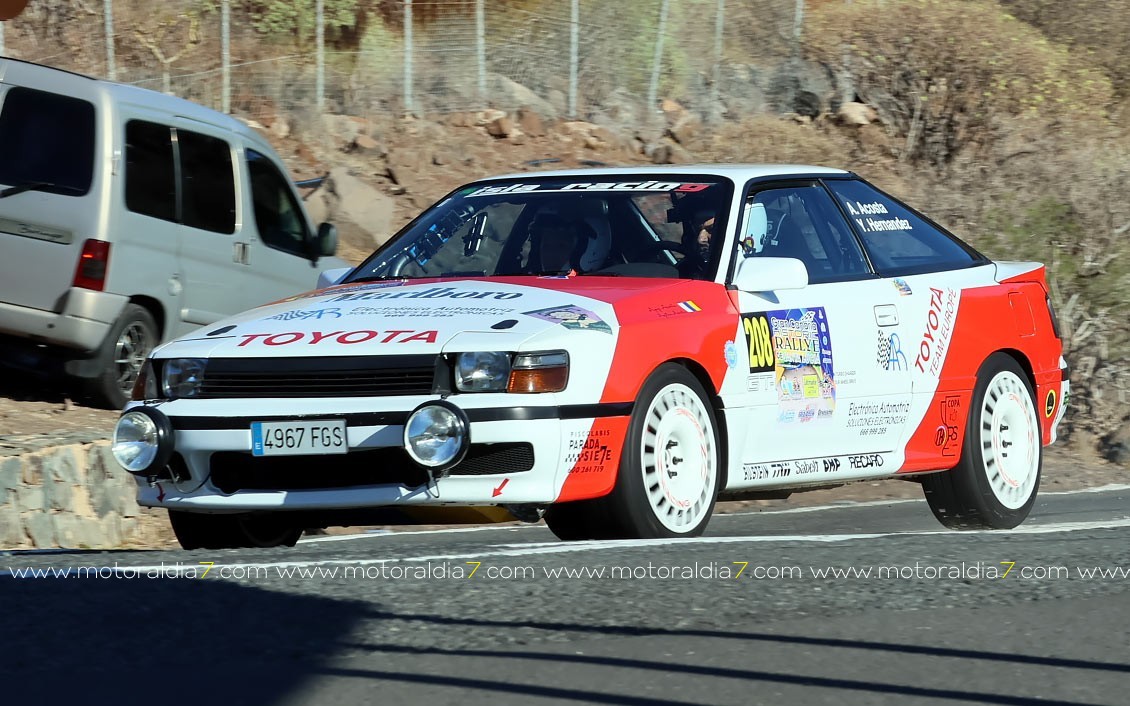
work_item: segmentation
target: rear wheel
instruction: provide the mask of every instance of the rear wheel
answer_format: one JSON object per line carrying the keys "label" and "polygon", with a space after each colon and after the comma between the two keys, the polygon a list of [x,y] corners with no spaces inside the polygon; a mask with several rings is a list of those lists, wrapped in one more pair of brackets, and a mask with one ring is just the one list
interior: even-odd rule
{"label": "rear wheel", "polygon": [[103,370],[98,376],[88,381],[87,386],[96,403],[115,409],[120,409],[129,401],[133,386],[146,359],[159,340],[157,324],[151,313],[143,307],[132,303],[126,306],[104,342],[98,356],[103,363]]}
{"label": "rear wheel", "polygon": [[961,459],[953,470],[924,477],[922,483],[926,499],[936,517],[943,525],[955,529],[1009,529],[1017,526],[1026,518],[1035,502],[1039,486],[1042,463],[1042,437],[1031,384],[1017,362],[1006,353],[994,353],[981,367],[972,399]]}

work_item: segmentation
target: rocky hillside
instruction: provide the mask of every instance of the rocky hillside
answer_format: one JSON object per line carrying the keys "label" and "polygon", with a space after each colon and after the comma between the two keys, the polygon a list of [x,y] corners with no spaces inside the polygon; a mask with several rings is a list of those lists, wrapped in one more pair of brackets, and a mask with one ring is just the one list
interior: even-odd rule
{"label": "rocky hillside", "polygon": [[[422,106],[412,111],[373,94],[395,72],[372,65],[352,64],[322,115],[299,98],[283,103],[260,80],[243,82],[232,110],[270,134],[298,178],[331,173],[327,186],[307,196],[312,212],[342,226],[344,256],[356,261],[429,203],[463,180],[492,173],[584,164],[673,163],[700,161],[802,162],[850,168],[923,210],[992,257],[1047,262],[1073,377],[1073,409],[1065,431],[1077,446],[1113,453],[1130,446],[1130,243],[1130,202],[1122,194],[1130,169],[1130,132],[1125,126],[1130,86],[1129,0],[1059,3],[1037,0],[807,0],[802,23],[794,23],[792,0],[761,0],[730,7],[720,62],[710,66],[714,3],[694,4],[711,22],[695,22],[682,2],[672,18],[654,107],[645,98],[655,19],[632,3],[632,12],[587,26],[588,59],[580,66],[584,99],[577,119],[567,119],[560,78],[564,68],[530,60],[519,52],[568,37],[553,28],[560,8],[547,0],[493,0],[487,3],[492,56],[513,58],[511,77],[491,73],[486,97],[471,110]],[[309,23],[285,29],[314,3],[293,3],[293,12],[271,15],[281,4],[232,2],[239,29],[233,36],[233,54],[245,59],[310,51]],[[394,1],[326,0],[338,19],[331,39],[336,50],[403,42],[404,18]],[[30,35],[78,41],[82,11],[55,0],[32,0],[29,11],[42,26],[6,34],[12,47]],[[424,43],[466,46],[455,30],[467,26],[463,4],[416,2]],[[432,96],[470,94],[437,52],[426,56],[420,69]],[[182,0],[161,5],[177,10],[160,30],[214,21],[214,4]],[[149,4],[117,0],[117,24],[154,22]],[[638,56],[642,63],[612,91],[609,72]],[[605,5],[582,0],[582,14],[593,23]],[[179,64],[186,70],[207,51],[198,48]],[[200,48],[216,40],[201,32]]]}

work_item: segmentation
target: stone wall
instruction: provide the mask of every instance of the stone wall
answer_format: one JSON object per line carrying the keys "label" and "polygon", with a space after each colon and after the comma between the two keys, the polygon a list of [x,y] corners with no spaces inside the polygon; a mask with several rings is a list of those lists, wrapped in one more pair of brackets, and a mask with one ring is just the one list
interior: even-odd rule
{"label": "stone wall", "polygon": [[132,477],[117,464],[110,451],[110,442],[99,433],[79,432],[47,435],[0,436],[0,549],[43,549],[47,548],[102,549],[166,545],[173,540],[165,512],[139,507],[135,501],[136,485]]}

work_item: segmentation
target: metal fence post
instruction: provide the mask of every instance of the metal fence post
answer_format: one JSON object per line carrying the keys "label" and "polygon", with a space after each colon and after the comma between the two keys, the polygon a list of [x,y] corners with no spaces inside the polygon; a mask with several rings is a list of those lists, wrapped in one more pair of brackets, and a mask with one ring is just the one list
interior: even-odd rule
{"label": "metal fence post", "polygon": [[718,0],[715,23],[714,50],[710,98],[710,108],[706,114],[709,121],[716,122],[719,116],[717,108],[719,101],[719,87],[721,79],[721,65],[725,11],[725,0]]}
{"label": "metal fence post", "polygon": [[112,81],[117,80],[116,71],[115,46],[113,18],[113,0],[104,0],[104,21],[106,50],[107,72],[107,77]]}
{"label": "metal fence post", "polygon": [[413,43],[413,36],[412,27],[413,23],[412,0],[404,0],[404,39],[405,43],[404,52],[404,105],[406,113],[414,115],[413,86],[413,69],[412,65]]}
{"label": "metal fence post", "polygon": [[4,43],[4,22],[0,21],[0,56],[3,56],[5,54]]}
{"label": "metal fence post", "polygon": [[578,54],[579,40],[579,0],[571,0],[570,48],[569,78],[568,109],[568,117],[577,118],[577,87],[579,58]]}
{"label": "metal fence post", "polygon": [[653,62],[653,66],[648,93],[648,108],[650,117],[654,117],[658,111],[656,106],[659,79],[667,19],[669,8],[669,0],[662,0]]}
{"label": "metal fence post", "polygon": [[487,92],[486,85],[485,30],[485,0],[476,0],[475,16],[476,22],[476,49],[477,71],[477,92],[481,107],[485,107],[486,96]]}
{"label": "metal fence post", "polygon": [[325,75],[324,24],[324,0],[317,0],[316,5],[316,83],[315,90],[316,94],[315,101],[317,111],[319,115],[324,113]]}
{"label": "metal fence post", "polygon": [[231,73],[230,50],[230,0],[223,0],[222,4],[221,21],[222,86],[221,111],[226,114],[231,113]]}

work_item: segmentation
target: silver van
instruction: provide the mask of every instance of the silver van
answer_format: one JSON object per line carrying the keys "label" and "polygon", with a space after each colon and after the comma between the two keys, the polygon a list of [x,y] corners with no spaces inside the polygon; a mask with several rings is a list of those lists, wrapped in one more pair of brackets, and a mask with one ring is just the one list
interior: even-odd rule
{"label": "silver van", "polygon": [[348,265],[334,256],[338,235],[329,223],[314,229],[280,157],[257,132],[234,118],[181,99],[145,89],[100,80],[36,64],[0,57],[0,363],[12,367],[61,372],[83,380],[88,391],[105,405],[123,406],[146,355],[160,342],[243,310],[315,287],[320,270]]}

